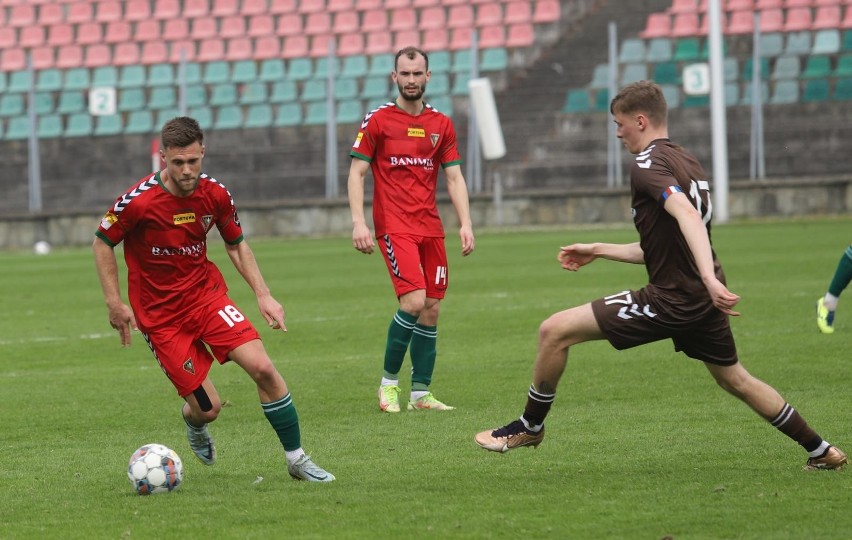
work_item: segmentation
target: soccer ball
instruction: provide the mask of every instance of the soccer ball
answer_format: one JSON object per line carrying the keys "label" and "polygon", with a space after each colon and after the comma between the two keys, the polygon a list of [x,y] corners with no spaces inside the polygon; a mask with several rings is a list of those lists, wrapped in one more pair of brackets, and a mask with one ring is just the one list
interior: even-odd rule
{"label": "soccer ball", "polygon": [[51,249],[51,245],[46,241],[39,241],[34,244],[33,249],[34,253],[41,255],[46,255],[50,253]]}
{"label": "soccer ball", "polygon": [[144,445],[135,451],[129,460],[127,472],[130,482],[138,494],[147,495],[172,491],[178,488],[182,480],[183,472],[181,459],[172,449],[160,444],[153,443]]}

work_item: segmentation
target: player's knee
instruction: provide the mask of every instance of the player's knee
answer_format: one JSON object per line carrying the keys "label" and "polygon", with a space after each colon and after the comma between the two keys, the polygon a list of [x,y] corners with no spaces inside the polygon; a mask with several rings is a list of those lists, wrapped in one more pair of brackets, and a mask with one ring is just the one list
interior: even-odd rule
{"label": "player's knee", "polygon": [[218,396],[210,396],[203,386],[199,386],[192,393],[203,417],[205,422],[211,422],[217,418],[221,407]]}

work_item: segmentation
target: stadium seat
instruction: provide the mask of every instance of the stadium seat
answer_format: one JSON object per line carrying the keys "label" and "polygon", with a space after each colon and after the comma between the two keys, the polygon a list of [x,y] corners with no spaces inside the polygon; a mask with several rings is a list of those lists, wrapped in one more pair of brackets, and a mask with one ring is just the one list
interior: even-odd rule
{"label": "stadium seat", "polygon": [[146,101],[145,90],[140,87],[132,87],[123,89],[118,92],[117,103],[118,110],[124,112],[129,111],[140,110],[146,107]]}
{"label": "stadium seat", "polygon": [[470,74],[468,73],[461,72],[456,74],[452,78],[451,95],[456,96],[465,96],[469,95],[469,88],[468,83],[470,79]]}
{"label": "stadium seat", "polygon": [[288,62],[287,67],[288,79],[294,81],[301,81],[309,79],[313,76],[313,62],[310,58],[302,57],[292,59]]}
{"label": "stadium seat", "polygon": [[[430,95],[449,94],[451,89],[450,82],[450,77],[448,73],[433,73],[427,85],[427,93]],[[388,94],[387,90],[387,86],[385,83],[384,88],[385,91],[380,95],[386,98]]]}
{"label": "stadium seat", "polygon": [[852,78],[848,77],[844,77],[837,80],[835,85],[835,89],[832,98],[837,101],[847,101],[852,100]]}
{"label": "stadium seat", "polygon": [[845,29],[842,31],[841,44],[840,48],[841,52],[852,52],[852,30],[848,29]]}
{"label": "stadium seat", "polygon": [[754,0],[727,0],[724,5],[724,9],[730,11],[749,10],[754,11]]}
{"label": "stadium seat", "polygon": [[91,2],[73,2],[68,4],[65,20],[69,23],[77,24],[90,22],[94,20],[93,3]]}
{"label": "stadium seat", "polygon": [[100,0],[94,5],[96,6],[94,20],[104,23],[107,23],[121,20],[123,17],[122,3],[117,0]]}
{"label": "stadium seat", "polygon": [[284,37],[295,36],[303,35],[303,25],[302,16],[296,13],[286,13],[279,16],[275,31],[276,35]]}
{"label": "stadium seat", "polygon": [[621,47],[619,53],[619,62],[623,64],[632,63],[644,62],[646,58],[645,40],[637,38],[627,38],[622,41]]}
{"label": "stadium seat", "polygon": [[754,30],[754,10],[740,10],[731,12],[725,30],[725,34],[751,34]]}
{"label": "stadium seat", "polygon": [[376,55],[390,52],[392,48],[391,34],[385,31],[383,32],[374,32],[367,34],[365,49],[365,53],[369,55]]}
{"label": "stadium seat", "polygon": [[154,41],[146,41],[142,43],[140,56],[144,63],[148,64],[153,63],[162,63],[169,60],[169,50],[168,46],[165,42],[158,40]]}
{"label": "stadium seat", "polygon": [[784,30],[784,19],[783,10],[779,8],[772,8],[770,9],[765,9],[760,11],[760,16],[759,20],[761,33],[765,34],[771,32],[780,32]]}
{"label": "stadium seat", "polygon": [[532,3],[528,0],[511,0],[505,5],[504,24],[508,25],[522,23],[527,23],[532,22]]}
{"label": "stadium seat", "polygon": [[301,101],[307,102],[324,100],[327,94],[326,89],[327,82],[322,79],[310,79],[305,82],[300,97]]}
{"label": "stadium seat", "polygon": [[147,84],[150,86],[170,86],[175,84],[175,70],[172,64],[164,63],[149,65],[147,72]]}
{"label": "stadium seat", "polygon": [[723,74],[725,82],[735,82],[739,80],[739,69],[738,60],[733,57],[726,57],[723,62]]}
{"label": "stadium seat", "polygon": [[275,114],[274,125],[280,127],[299,126],[302,122],[302,109],[300,104],[290,102],[292,103],[285,103],[278,106]]}
{"label": "stadium seat", "polygon": [[772,80],[794,79],[798,79],[800,75],[801,69],[799,58],[798,56],[780,56],[775,59],[775,64],[772,73]]}
{"label": "stadium seat", "polygon": [[255,38],[254,49],[254,58],[257,60],[280,59],[281,47],[280,39],[276,36],[263,36]]}
{"label": "stadium seat", "polygon": [[225,44],[226,42],[218,38],[211,38],[199,41],[198,43],[198,48],[194,59],[201,63],[219,61],[225,59]]}
{"label": "stadium seat", "polygon": [[307,103],[307,111],[302,124],[309,125],[320,125],[326,123],[328,115],[326,103],[323,101],[319,101],[315,102]]}
{"label": "stadium seat", "polygon": [[393,45],[392,50],[397,51],[409,46],[421,46],[420,33],[418,30],[400,30],[393,33]]}
{"label": "stadium seat", "polygon": [[325,10],[326,0],[300,0],[298,3],[298,11],[305,14],[323,11]]}
{"label": "stadium seat", "polygon": [[847,77],[852,76],[852,54],[847,53],[839,56],[837,60],[837,66],[832,74],[836,77]]}
{"label": "stadium seat", "polygon": [[236,105],[238,98],[237,89],[235,85],[231,83],[222,83],[211,86],[209,104],[209,105],[214,106]]}
{"label": "stadium seat", "polygon": [[820,78],[824,78],[831,75],[831,65],[829,56],[820,56],[812,55],[807,57],[805,67],[801,74],[801,78],[805,79]]}
{"label": "stadium seat", "polygon": [[244,127],[249,128],[261,128],[271,126],[273,122],[273,111],[272,106],[267,103],[256,103],[247,108]]}
{"label": "stadium seat", "polygon": [[284,61],[280,58],[268,58],[270,59],[265,59],[260,62],[258,78],[262,81],[268,82],[282,80],[286,77],[286,71]]}
{"label": "stadium seat", "polygon": [[335,34],[349,34],[359,31],[360,25],[360,20],[358,12],[354,11],[342,11],[334,13],[331,31]]}
{"label": "stadium seat", "polygon": [[238,0],[213,0],[213,4],[211,10],[211,14],[218,17],[224,17],[237,14],[239,10]]}
{"label": "stadium seat", "polygon": [[503,6],[498,2],[488,2],[488,3],[477,4],[475,11],[475,25],[479,27],[483,27],[499,25],[503,25]]}
{"label": "stadium seat", "polygon": [[132,38],[132,26],[130,22],[122,20],[123,21],[114,21],[107,24],[104,35],[104,40],[106,43],[115,44],[130,42]]}
{"label": "stadium seat", "polygon": [[79,67],[69,69],[65,70],[65,76],[63,88],[65,90],[77,90],[88,89],[90,85],[90,73],[88,69]]}
{"label": "stadium seat", "polygon": [[449,8],[447,18],[447,24],[448,28],[471,28],[475,26],[474,13],[473,6],[469,4],[450,5]]}
{"label": "stadium seat", "polygon": [[30,73],[25,69],[9,73],[9,77],[7,85],[7,91],[14,93],[24,93],[29,91],[31,80]]}
{"label": "stadium seat", "polygon": [[[329,61],[327,57],[316,58],[314,65],[314,77],[325,80],[328,76]],[[341,60],[338,58],[334,58],[332,65],[334,74],[339,76],[341,69]]]}
{"label": "stadium seat", "polygon": [[841,47],[840,32],[836,29],[823,29],[815,32],[814,34],[813,47],[809,54],[816,54],[814,55],[825,54],[835,54],[839,52]]}
{"label": "stadium seat", "polygon": [[844,23],[851,19],[849,5],[847,2],[846,15],[845,19],[841,19],[841,7],[839,4],[822,6],[817,7],[813,21],[810,28],[814,30],[829,29],[835,29],[839,27],[843,27]]}
{"label": "stadium seat", "polygon": [[804,88],[802,96],[802,102],[806,103],[821,102],[828,100],[829,96],[829,83],[827,79],[809,79],[804,81]]}
{"label": "stadium seat", "polygon": [[[167,122],[172,119],[180,115],[181,111],[175,108],[176,109],[163,109],[155,111],[151,111],[155,114],[155,125],[158,130]],[[197,115],[195,118],[199,118]],[[211,124],[205,124],[209,126]]]}
{"label": "stadium seat", "polygon": [[[298,0],[270,0],[269,8],[268,6],[269,13],[277,15],[283,14],[294,13],[297,9]],[[265,2],[264,0],[264,9],[266,9]]]}
{"label": "stadium seat", "polygon": [[253,46],[252,39],[248,37],[235,37],[227,40],[224,58],[229,61],[233,62],[238,61],[248,60],[253,58]]}
{"label": "stadium seat", "polygon": [[661,85],[661,89],[666,100],[667,106],[670,109],[675,109],[680,107],[681,100],[680,95],[680,87],[673,85]]}
{"label": "stadium seat", "polygon": [[740,103],[740,88],[738,83],[732,82],[726,82],[724,86],[724,93],[725,105],[728,107],[738,106]]}
{"label": "stadium seat", "polygon": [[341,75],[345,77],[364,77],[368,72],[368,60],[366,56],[362,55],[356,55],[352,56],[345,56],[342,61]]}
{"label": "stadium seat", "polygon": [[280,80],[272,83],[269,99],[270,103],[284,103],[297,101],[298,93],[296,85],[293,81],[287,80]]}
{"label": "stadium seat", "polygon": [[181,14],[181,0],[155,0],[154,8],[152,15],[154,18],[159,19],[171,20],[180,18]]}
{"label": "stadium seat", "polygon": [[246,18],[241,15],[230,15],[221,18],[220,20],[218,37],[229,39],[230,38],[245,37],[247,33]]}
{"label": "stadium seat", "polygon": [[68,115],[66,128],[64,134],[65,137],[79,137],[90,136],[93,131],[93,123],[92,116],[87,112],[80,112]]}
{"label": "stadium seat", "polygon": [[471,69],[471,51],[468,49],[453,51],[450,72],[454,73],[463,72],[468,73]]}
{"label": "stadium seat", "polygon": [[677,85],[681,83],[681,74],[677,62],[668,61],[654,64],[652,79],[657,83],[661,85]]}
{"label": "stadium seat", "polygon": [[340,56],[361,55],[364,51],[364,38],[362,34],[356,31],[348,34],[344,34],[339,37],[337,49]]}
{"label": "stadium seat", "polygon": [[359,96],[358,80],[350,77],[340,77],[335,80],[334,93],[335,99],[339,101],[355,99]]}
{"label": "stadium seat", "polygon": [[102,25],[98,22],[88,22],[80,23],[77,27],[76,37],[75,42],[80,45],[84,45],[99,44],[103,42],[103,34]]}
{"label": "stadium seat", "polygon": [[147,107],[154,109],[162,109],[175,108],[178,104],[175,89],[173,86],[159,86],[151,89],[150,94],[150,98]]}
{"label": "stadium seat", "polygon": [[4,49],[12,48],[17,46],[17,29],[10,27],[6,27],[0,26],[0,50],[6,50]]}
{"label": "stadium seat", "polygon": [[25,95],[21,93],[7,93],[0,96],[0,117],[8,117],[22,115],[26,112],[25,99]]}
{"label": "stadium seat", "polygon": [[426,51],[432,53],[439,51],[445,50],[449,48],[449,31],[444,28],[439,28],[426,31],[423,32],[422,48]]}
{"label": "stadium seat", "polygon": [[[197,54],[196,42],[190,39],[174,41],[169,43],[169,54],[168,61],[174,63],[178,63],[182,61],[192,62],[200,59]],[[216,50],[221,51],[221,42],[218,42]],[[155,61],[159,63],[163,61],[159,59]],[[207,55],[209,58],[211,55]]]}
{"label": "stadium seat", "polygon": [[182,81],[187,84],[199,84],[203,82],[202,65],[194,62],[188,62],[184,64],[183,74],[181,71],[181,66],[179,63],[175,68],[175,72],[176,82],[180,83]]}
{"label": "stadium seat", "polygon": [[700,26],[699,25],[699,19],[700,15],[696,12],[691,13],[679,13],[674,15],[670,36],[675,37],[687,37],[699,35]]}
{"label": "stadium seat", "polygon": [[30,128],[30,119],[26,116],[15,116],[15,117],[10,118],[6,131],[5,139],[10,140],[17,140],[29,138]]}
{"label": "stadium seat", "polygon": [[698,12],[699,8],[697,0],[673,0],[672,4],[667,11],[674,14],[681,13],[694,13]]}
{"label": "stadium seat", "polygon": [[483,72],[491,72],[502,71],[506,69],[508,65],[508,54],[506,49],[502,47],[496,48],[488,48],[482,51],[480,70]]}
{"label": "stadium seat", "polygon": [[534,42],[534,32],[532,24],[520,23],[509,26],[506,42],[506,46],[510,48],[517,47],[526,47],[531,46]]}
{"label": "stadium seat", "polygon": [[566,99],[562,111],[565,113],[581,113],[588,112],[591,108],[590,98],[587,90],[583,89],[571,89],[566,94]]}
{"label": "stadium seat", "polygon": [[155,131],[152,112],[148,110],[137,110],[129,113],[127,119],[127,123],[124,130],[124,134],[140,134],[151,133]]}
{"label": "stadium seat", "polygon": [[335,36],[328,34],[322,34],[320,35],[315,35],[310,38],[310,43],[309,56],[313,58],[328,57],[332,45],[335,41]]}
{"label": "stadium seat", "polygon": [[186,84],[186,91],[183,97],[186,107],[191,108],[205,106],[208,102],[206,85],[202,84]]}
{"label": "stadium seat", "polygon": [[799,101],[799,80],[782,80],[776,82],[771,96],[768,102],[773,105],[782,104],[786,105],[796,103]]}
{"label": "stadium seat", "polygon": [[115,66],[126,66],[140,63],[140,49],[138,43],[131,41],[126,41],[115,45],[114,46],[112,61]]}
{"label": "stadium seat", "polygon": [[19,29],[18,46],[28,48],[40,46],[46,42],[45,28],[41,26],[28,26]]}
{"label": "stadium seat", "polygon": [[91,68],[96,67],[112,65],[112,54],[109,46],[105,44],[92,44],[85,47],[84,65]]}
{"label": "stadium seat", "polygon": [[435,110],[451,118],[453,115],[453,101],[451,96],[447,95],[442,96],[433,96],[427,103],[435,109]]}
{"label": "stadium seat", "polygon": [[409,30],[417,28],[417,15],[415,10],[411,8],[401,8],[399,9],[395,9],[390,12],[390,22],[389,29],[392,31]]}
{"label": "stadium seat", "polygon": [[[794,7],[786,10],[786,15],[784,19],[783,28],[783,32],[793,32],[811,29],[813,23],[810,7]],[[837,14],[839,17],[839,8]]]}
{"label": "stadium seat", "polygon": [[683,62],[693,61],[701,59],[700,44],[698,39],[694,37],[690,37],[677,40],[673,59],[677,61],[685,61]]}
{"label": "stadium seat", "polygon": [[418,28],[423,31],[430,30],[436,30],[444,28],[446,25],[446,9],[442,6],[438,5],[436,6],[426,7],[421,10],[420,13]]}
{"label": "stadium seat", "polygon": [[127,65],[120,68],[118,83],[118,88],[137,87],[145,86],[147,78],[145,67],[141,65]]}
{"label": "stadium seat", "polygon": [[206,84],[217,84],[231,81],[231,67],[228,62],[220,60],[203,64],[203,70],[202,81]]}
{"label": "stadium seat", "polygon": [[325,8],[328,12],[336,13],[337,12],[355,12],[354,4],[354,0],[328,0],[327,4]]}
{"label": "stadium seat", "polygon": [[242,112],[242,107],[235,105],[226,105],[217,109],[214,114],[215,118],[214,125],[214,129],[236,129],[242,127],[243,123]]}
{"label": "stadium seat", "polygon": [[300,35],[284,36],[282,46],[282,57],[286,59],[295,59],[307,57],[309,53],[309,38],[306,36]]}
{"label": "stadium seat", "polygon": [[185,19],[171,19],[163,22],[162,29],[162,38],[170,42],[190,39],[189,21]]}
{"label": "stadium seat", "polygon": [[275,33],[275,19],[270,14],[255,14],[250,17],[248,22],[247,35],[251,37],[270,36]]}
{"label": "stadium seat", "polygon": [[114,87],[118,86],[118,72],[116,66],[101,66],[92,70],[92,87]]}
{"label": "stadium seat", "polygon": [[37,126],[37,136],[40,138],[56,138],[61,136],[63,131],[63,123],[62,116],[57,114],[47,114],[38,117]]}
{"label": "stadium seat", "polygon": [[759,41],[760,55],[766,57],[773,57],[778,56],[783,52],[784,44],[784,37],[782,33],[778,32],[772,32],[770,33],[762,33],[759,37]]}
{"label": "stadium seat", "polygon": [[253,60],[241,60],[232,63],[232,69],[231,78],[232,82],[243,83],[256,80],[258,75],[257,70],[257,63]]}
{"label": "stadium seat", "polygon": [[[48,27],[46,43],[51,46],[57,47],[72,44],[74,41],[74,30],[72,24],[63,23],[59,23]],[[3,44],[3,38],[0,36],[0,47],[9,46]],[[12,30],[10,27],[8,30]]]}
{"label": "stadium seat", "polygon": [[353,124],[358,123],[363,119],[364,113],[362,102],[358,99],[350,99],[341,101],[337,104],[336,113],[337,122],[347,124]]}
{"label": "stadium seat", "polygon": [[642,62],[643,63],[629,64],[624,65],[620,80],[620,85],[623,86],[630,83],[648,79],[648,68],[646,63]]}
{"label": "stadium seat", "polygon": [[556,22],[560,20],[561,16],[561,5],[559,0],[534,0],[534,4],[532,16],[532,22],[538,24],[543,24]]}
{"label": "stadium seat", "polygon": [[79,91],[74,91],[66,90],[61,92],[60,92],[56,109],[56,113],[65,115],[85,111],[85,101],[84,94]]}
{"label": "stadium seat", "polygon": [[26,27],[36,25],[36,9],[34,5],[30,3],[23,3],[21,4],[16,4],[11,6],[6,23],[8,26],[15,27]]}
{"label": "stadium seat", "polygon": [[210,12],[209,9],[209,0],[183,0],[183,9],[182,13],[183,17],[190,19],[200,18],[208,16]]}
{"label": "stadium seat", "polygon": [[266,82],[257,81],[253,81],[245,84],[239,94],[239,103],[242,105],[249,105],[268,102],[268,90]]}
{"label": "stadium seat", "polygon": [[685,94],[681,105],[685,108],[699,108],[708,107],[709,103],[709,94],[703,94],[695,95]]}
{"label": "stadium seat", "polygon": [[673,58],[672,41],[668,38],[653,38],[648,41],[645,60],[650,63],[663,62],[669,61]]}
{"label": "stadium seat", "polygon": [[[741,79],[748,82],[752,80],[753,76],[753,67],[754,65],[752,57],[747,57],[743,63]],[[770,72],[769,59],[763,56],[760,60],[760,76],[763,81],[769,78]]]}
{"label": "stadium seat", "polygon": [[303,32],[308,35],[326,35],[330,34],[332,30],[331,19],[331,14],[324,12],[318,12],[316,13],[311,13],[306,15]]}
{"label": "stadium seat", "polygon": [[115,114],[111,115],[96,116],[95,119],[94,135],[99,136],[110,136],[122,134],[123,129],[123,120],[121,114]]}
{"label": "stadium seat", "polygon": [[360,31],[364,33],[368,33],[387,30],[388,26],[388,16],[386,11],[382,9],[377,9],[364,12],[361,19]]}
{"label": "stadium seat", "polygon": [[663,13],[653,13],[648,16],[646,22],[645,29],[640,32],[639,36],[644,39],[647,39],[663,37],[669,37],[671,34],[671,16],[667,13],[661,12]]}
{"label": "stadium seat", "polygon": [[64,20],[64,10],[62,5],[58,3],[47,3],[39,5],[37,19],[38,26],[47,26],[62,23]]}
{"label": "stadium seat", "polygon": [[784,50],[782,54],[787,55],[797,55],[801,56],[810,54],[812,47],[812,35],[810,31],[800,31],[787,34]]}
{"label": "stadium seat", "polygon": [[[391,81],[389,76],[384,76],[378,75],[376,76],[368,76],[364,81],[362,95],[366,100],[377,100],[386,101],[391,95]],[[444,76],[447,81],[447,88],[449,85],[448,79],[446,75],[433,73],[432,80],[436,77]],[[432,84],[427,85],[427,91],[431,91]]]}
{"label": "stadium seat", "polygon": [[125,2],[125,10],[123,19],[130,22],[140,22],[148,20],[152,17],[151,8],[151,2],[145,1],[141,2]]}
{"label": "stadium seat", "polygon": [[603,89],[608,87],[609,83],[609,65],[604,63],[595,66],[591,80],[589,84],[589,88],[594,89]]}

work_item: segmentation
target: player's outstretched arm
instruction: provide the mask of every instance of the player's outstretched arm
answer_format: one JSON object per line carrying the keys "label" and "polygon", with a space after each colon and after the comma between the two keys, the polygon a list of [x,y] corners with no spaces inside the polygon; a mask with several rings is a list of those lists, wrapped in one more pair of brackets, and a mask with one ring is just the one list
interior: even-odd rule
{"label": "player's outstretched arm", "polygon": [[475,250],[475,239],[472,227],[472,221],[470,216],[469,201],[469,194],[459,165],[448,166],[444,171],[446,176],[448,192],[452,203],[456,211],[460,225],[459,233],[461,244],[461,248],[463,256],[467,256]]}
{"label": "player's outstretched arm", "polygon": [[366,223],[364,211],[364,186],[366,174],[369,169],[369,162],[354,157],[351,162],[348,180],[348,196],[353,225],[353,247],[364,254],[371,254],[375,246],[372,233]]}
{"label": "player's outstretched arm", "polygon": [[628,244],[617,244],[595,243],[585,244],[579,243],[561,247],[557,259],[563,268],[570,271],[575,271],[599,258],[628,263],[640,264],[644,263],[644,255],[639,242]]}
{"label": "player's outstretched arm", "polygon": [[286,332],[284,308],[272,295],[263,278],[256,260],[251,249],[245,240],[235,245],[226,244],[226,251],[235,267],[251,288],[256,296],[260,312],[269,326],[274,329],[280,329]]}
{"label": "player's outstretched arm", "polygon": [[134,314],[129,306],[123,302],[121,297],[118,276],[118,268],[113,247],[96,237],[93,243],[93,250],[97,272],[106,304],[108,309],[110,325],[118,331],[122,346],[131,346],[131,330],[138,330]]}

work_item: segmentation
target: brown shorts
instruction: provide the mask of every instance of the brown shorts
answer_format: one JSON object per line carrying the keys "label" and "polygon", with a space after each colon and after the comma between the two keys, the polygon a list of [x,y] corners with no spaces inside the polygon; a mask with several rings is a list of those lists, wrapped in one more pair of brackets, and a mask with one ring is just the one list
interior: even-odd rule
{"label": "brown shorts", "polygon": [[624,291],[595,300],[591,304],[597,323],[608,340],[616,349],[621,350],[665,339],[671,339],[677,351],[681,351],[691,358],[718,365],[731,365],[738,362],[736,347],[727,316],[708,302],[701,304],[692,299],[680,302],[650,285],[637,291]]}

